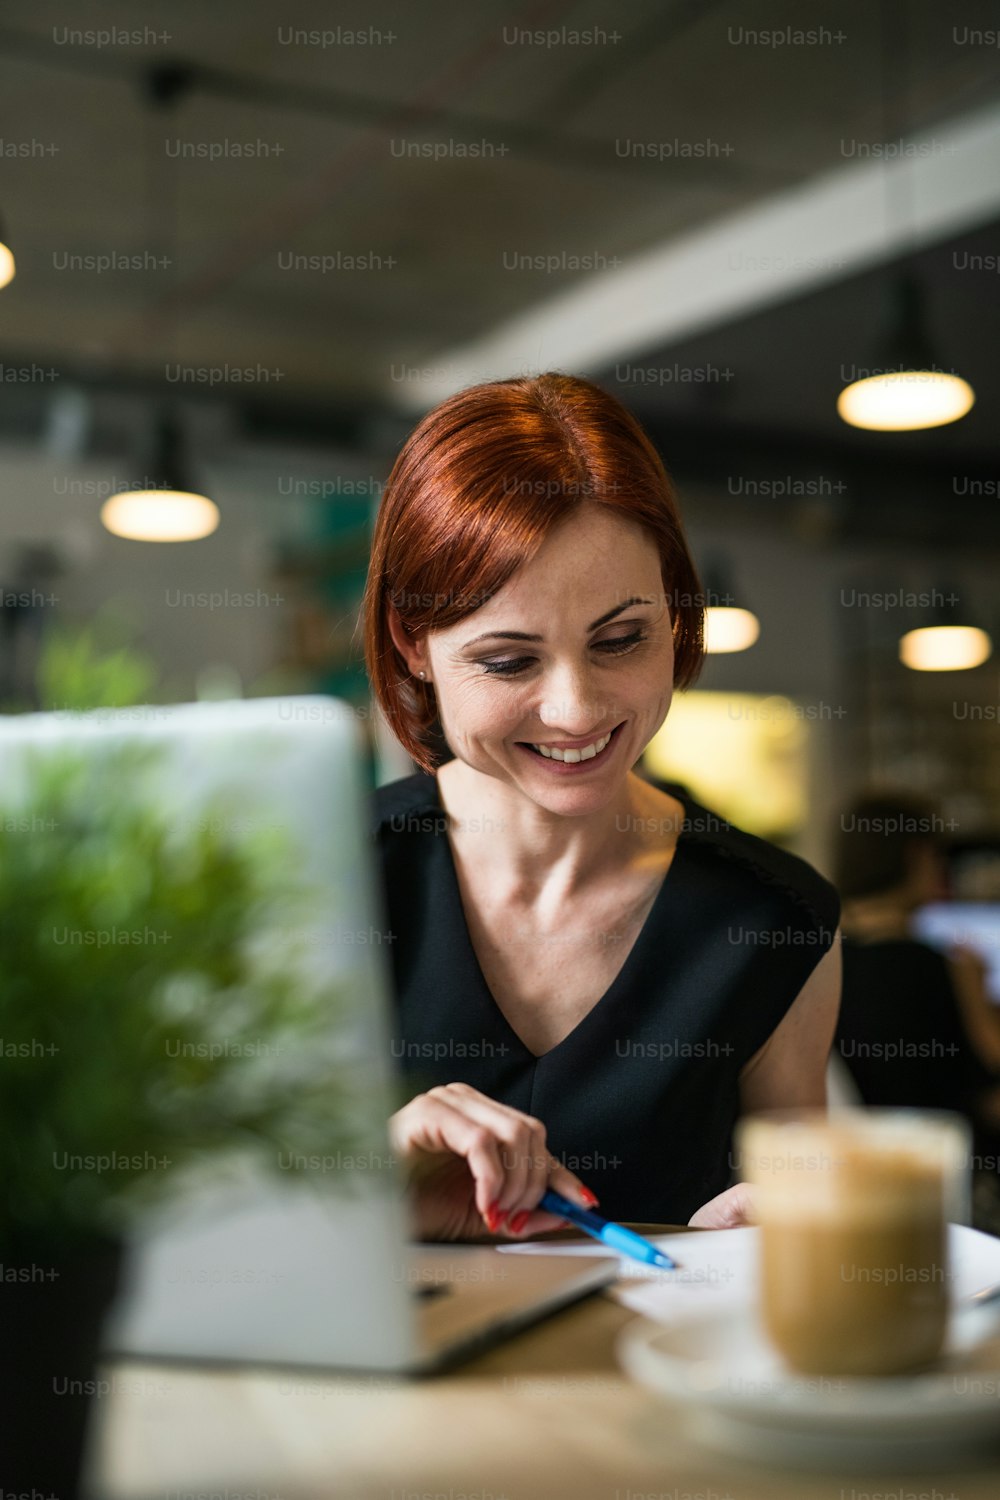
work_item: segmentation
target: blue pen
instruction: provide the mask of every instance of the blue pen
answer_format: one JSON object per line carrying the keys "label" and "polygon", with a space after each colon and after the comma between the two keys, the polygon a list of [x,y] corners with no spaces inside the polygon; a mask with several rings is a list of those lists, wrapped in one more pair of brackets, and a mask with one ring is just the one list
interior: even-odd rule
{"label": "blue pen", "polygon": [[677,1269],[679,1264],[646,1239],[621,1225],[609,1221],[591,1210],[582,1208],[552,1190],[545,1190],[537,1208],[567,1219],[617,1252],[645,1263],[665,1269]]}

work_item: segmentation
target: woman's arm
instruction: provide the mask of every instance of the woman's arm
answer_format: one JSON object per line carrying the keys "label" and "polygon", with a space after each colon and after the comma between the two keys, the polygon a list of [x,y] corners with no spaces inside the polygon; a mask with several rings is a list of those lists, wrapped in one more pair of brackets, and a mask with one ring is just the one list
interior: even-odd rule
{"label": "woman's arm", "polygon": [[[744,1067],[740,1075],[740,1097],[742,1113],[771,1108],[826,1107],[826,1070],[840,1008],[842,958],[839,929],[831,948],[818,963],[788,1011],[767,1041]],[[727,1228],[753,1222],[752,1196],[745,1183],[738,1183],[702,1206],[688,1222],[694,1227]]]}
{"label": "woman's arm", "polygon": [[979,955],[968,948],[955,947],[949,955],[949,969],[964,1029],[971,1045],[983,1064],[994,1072],[1000,1072],[1000,1014],[989,998],[986,988],[986,967]]}
{"label": "woman's arm", "polygon": [[842,960],[839,929],[831,948],[817,965],[780,1023],[764,1045],[745,1066],[740,1075],[740,1097],[743,1114],[767,1108],[826,1106],[826,1072],[840,1007]]}

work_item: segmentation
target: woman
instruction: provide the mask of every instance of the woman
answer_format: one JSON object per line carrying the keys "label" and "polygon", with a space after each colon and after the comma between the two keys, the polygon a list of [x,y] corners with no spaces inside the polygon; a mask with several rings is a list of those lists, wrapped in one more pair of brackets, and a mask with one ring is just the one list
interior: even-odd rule
{"label": "woman", "polygon": [[747,1190],[731,1186],[731,1129],[741,1109],[825,1104],[825,1070],[840,997],[836,893],[805,863],[644,782],[632,769],[669,712],[673,687],[689,686],[701,668],[703,611],[670,480],[643,430],[614,398],[582,379],[552,373],[480,385],[449,398],[421,421],[398,455],[377,516],[365,602],[366,659],[374,692],[391,728],[421,770],[375,792],[375,821],[392,946],[398,1027],[392,1046],[416,1095],[391,1118],[392,1143],[410,1167],[418,1231],[425,1238],[466,1239],[497,1231],[522,1237],[560,1224],[536,1206],[547,1185],[582,1205],[597,1202],[609,1218],[725,1226],[748,1220]]}

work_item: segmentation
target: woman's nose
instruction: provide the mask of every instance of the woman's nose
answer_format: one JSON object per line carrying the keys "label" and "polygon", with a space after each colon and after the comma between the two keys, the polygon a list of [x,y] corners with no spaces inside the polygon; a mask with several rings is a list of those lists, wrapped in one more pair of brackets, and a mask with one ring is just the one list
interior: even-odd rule
{"label": "woman's nose", "polygon": [[538,710],[541,721],[550,729],[561,730],[570,736],[577,735],[604,723],[608,714],[608,704],[594,692],[586,671],[562,673],[558,684],[550,683]]}

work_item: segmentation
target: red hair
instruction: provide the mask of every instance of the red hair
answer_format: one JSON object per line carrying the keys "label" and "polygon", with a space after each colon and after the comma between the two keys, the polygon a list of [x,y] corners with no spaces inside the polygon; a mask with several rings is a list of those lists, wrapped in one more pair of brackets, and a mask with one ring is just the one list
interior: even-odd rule
{"label": "red hair", "polygon": [[390,727],[412,759],[425,771],[435,771],[436,711],[433,686],[413,677],[388,632],[389,609],[394,606],[404,628],[412,635],[451,626],[485,603],[540,547],[548,535],[586,501],[604,504],[645,528],[658,547],[664,588],[671,606],[675,655],[673,684],[680,689],[694,682],[703,662],[703,595],[684,536],[672,483],[654,447],[634,417],[612,396],[585,379],[552,372],[476,385],[450,397],[424,416],[402,447],[387,482],[377,514],[363,606],[366,666],[374,693]]}

